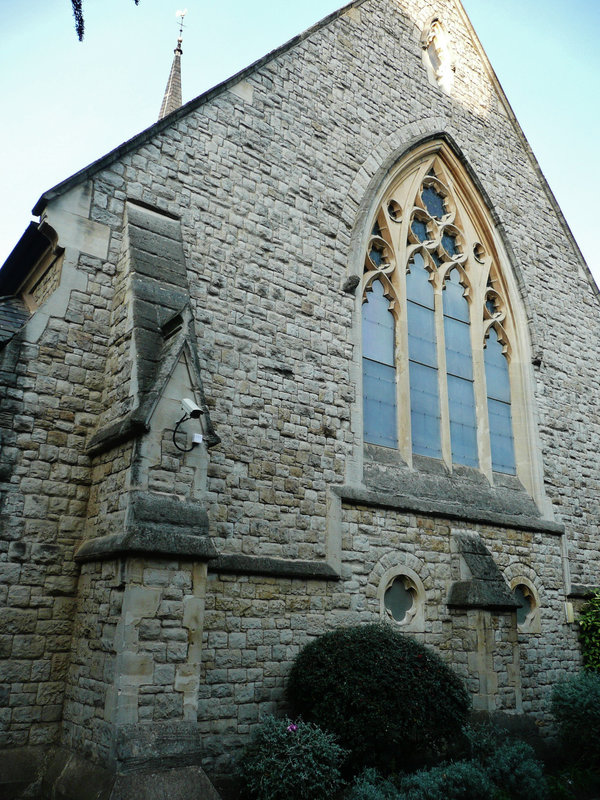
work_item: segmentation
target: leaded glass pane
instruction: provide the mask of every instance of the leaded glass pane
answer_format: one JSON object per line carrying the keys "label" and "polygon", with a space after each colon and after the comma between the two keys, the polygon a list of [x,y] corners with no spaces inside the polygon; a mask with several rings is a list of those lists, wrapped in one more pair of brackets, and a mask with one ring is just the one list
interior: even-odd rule
{"label": "leaded glass pane", "polygon": [[514,588],[513,593],[516,602],[520,603],[520,606],[517,610],[517,622],[520,626],[525,623],[532,609],[532,600],[531,596],[525,593],[525,586],[519,585]]}
{"label": "leaded glass pane", "polygon": [[503,347],[499,339],[495,329],[490,327],[484,355],[486,376],[487,392],[488,397],[508,403],[510,403],[511,398],[510,393],[510,386],[507,360],[502,351]]}
{"label": "leaded glass pane", "polygon": [[488,412],[492,461],[492,468],[496,471],[511,474],[516,473],[510,399],[510,386],[507,360],[502,352],[503,348],[495,328],[491,327],[488,334],[487,345],[484,351],[484,356],[488,403]]}
{"label": "leaded glass pane", "polygon": [[446,366],[447,372],[469,380],[473,378],[472,358],[471,349],[470,327],[467,323],[445,316],[444,321],[445,342],[446,350]]}
{"label": "leaded glass pane", "polygon": [[467,380],[448,374],[448,390],[452,459],[454,463],[475,467],[478,466],[477,437],[474,393],[472,381]]}
{"label": "leaded glass pane", "polygon": [[371,261],[375,266],[380,267],[384,263],[384,259],[383,255],[384,251],[383,242],[376,241],[372,243],[369,252],[369,257]]}
{"label": "leaded glass pane", "polygon": [[396,423],[396,388],[395,371],[393,367],[363,358],[363,398],[364,420],[364,437],[367,442],[395,448],[397,444]]}
{"label": "leaded glass pane", "polygon": [[458,251],[456,241],[456,236],[452,234],[445,232],[442,237],[442,245],[448,254],[452,257],[458,254]]}
{"label": "leaded glass pane", "polygon": [[510,474],[516,474],[512,428],[512,421],[510,404],[488,398],[488,408],[492,465],[494,471]]}
{"label": "leaded glass pane", "polygon": [[411,302],[407,302],[408,337],[409,341],[409,358],[432,367],[437,367],[437,359],[435,329],[435,318],[432,310]]}
{"label": "leaded glass pane", "polygon": [[406,283],[407,299],[415,302],[430,309],[434,309],[434,301],[433,288],[429,280],[429,273],[425,268],[425,262],[421,253],[415,253],[410,266],[410,271],[406,276]]}
{"label": "leaded glass pane", "polygon": [[409,363],[410,373],[411,423],[413,451],[414,453],[441,459],[439,398],[438,389],[438,373],[436,369],[412,361]]}
{"label": "leaded glass pane", "polygon": [[384,595],[384,603],[386,608],[394,619],[399,622],[402,622],[414,604],[413,592],[406,588],[403,578],[396,578],[388,588]]}
{"label": "leaded glass pane", "polygon": [[421,220],[414,218],[411,224],[411,229],[416,238],[421,242],[428,240],[427,225]]}
{"label": "leaded glass pane", "polygon": [[424,204],[428,212],[432,217],[440,218],[445,214],[444,200],[441,194],[432,186],[428,186],[423,189],[421,196]]}
{"label": "leaded glass pane", "polygon": [[362,307],[363,356],[390,365],[394,366],[394,318],[389,309],[389,302],[384,295],[384,288],[380,280],[375,280],[371,285],[373,290],[366,295],[367,300]]}
{"label": "leaded glass pane", "polygon": [[449,276],[446,278],[443,295],[443,300],[444,314],[467,323],[470,322],[468,302],[464,295],[464,288],[460,283],[460,275],[457,269],[453,269]]}

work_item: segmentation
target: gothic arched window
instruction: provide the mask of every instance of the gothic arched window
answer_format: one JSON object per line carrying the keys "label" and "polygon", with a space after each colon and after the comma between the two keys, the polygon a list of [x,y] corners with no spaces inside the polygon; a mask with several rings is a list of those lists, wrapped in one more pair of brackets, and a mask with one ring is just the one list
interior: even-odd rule
{"label": "gothic arched window", "polygon": [[[515,289],[501,263],[504,258],[487,207],[460,163],[446,145],[438,141],[413,152],[380,196],[367,246],[362,284],[363,314],[363,426],[365,442],[397,449],[409,464],[420,455],[443,460],[450,469],[457,465],[479,468],[491,478],[493,472],[512,474],[527,472],[528,454],[527,436],[515,435],[526,428],[524,409],[523,346],[515,318]],[[529,488],[533,481],[522,475]]]}

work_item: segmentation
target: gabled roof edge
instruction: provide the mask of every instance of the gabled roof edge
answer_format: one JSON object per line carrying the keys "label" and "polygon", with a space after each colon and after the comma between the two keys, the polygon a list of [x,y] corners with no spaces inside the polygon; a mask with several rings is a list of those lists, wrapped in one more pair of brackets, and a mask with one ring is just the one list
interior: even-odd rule
{"label": "gabled roof edge", "polygon": [[304,31],[235,74],[187,103],[118,146],[42,194],[32,209],[32,215],[40,216],[48,202],[117,160],[134,149],[144,144],[155,135],[245,78],[263,66],[291,49],[340,17],[350,8],[362,5],[366,0],[352,0]]}
{"label": "gabled roof edge", "polygon": [[600,290],[585,258],[554,194],[545,176],[529,142],[515,114],[492,65],[463,5],[462,0],[454,0],[455,4],[465,23],[491,80],[497,92],[497,96],[504,107],[508,117],[519,138],[534,171],[538,176],[549,203],[554,211],[567,237],[572,243],[576,257],[587,278],[596,301],[600,303]]}

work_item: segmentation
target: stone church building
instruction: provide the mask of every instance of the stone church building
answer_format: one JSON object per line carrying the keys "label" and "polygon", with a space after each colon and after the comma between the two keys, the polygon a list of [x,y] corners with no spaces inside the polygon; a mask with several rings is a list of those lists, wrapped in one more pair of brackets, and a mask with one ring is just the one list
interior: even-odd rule
{"label": "stone church building", "polygon": [[219,787],[261,715],[283,712],[286,677],[295,654],[313,636],[338,626],[383,620],[435,648],[466,681],[476,710],[531,717],[545,730],[551,686],[579,666],[576,605],[600,581],[597,527],[600,493],[600,309],[597,289],[459,0],[355,0],[287,44],[183,107],[175,101],[181,49],[179,44],[161,120],[41,196],[30,224],[0,272],[0,603],[0,783],[5,797],[91,798],[170,797],[216,797],[206,775]]}

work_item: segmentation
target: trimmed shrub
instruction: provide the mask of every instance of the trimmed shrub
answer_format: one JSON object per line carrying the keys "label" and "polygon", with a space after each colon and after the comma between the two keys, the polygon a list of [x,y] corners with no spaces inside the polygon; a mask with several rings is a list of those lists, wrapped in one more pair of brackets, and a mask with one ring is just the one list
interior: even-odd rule
{"label": "trimmed shrub", "polygon": [[552,697],[551,711],[556,720],[560,737],[567,753],[582,767],[590,767],[596,770],[600,769],[600,674],[592,672],[583,672],[556,685]]}
{"label": "trimmed shrub", "polygon": [[315,725],[303,722],[293,723],[288,719],[277,719],[269,715],[260,724],[239,764],[241,778],[248,796],[257,800],[330,800],[342,784],[340,765],[345,755],[344,751],[335,741],[332,735],[323,731]]}
{"label": "trimmed shrub", "polygon": [[471,756],[483,767],[492,783],[498,788],[499,793],[514,800],[530,800],[533,796],[537,800],[544,800],[548,795],[548,788],[543,772],[543,765],[538,760],[532,747],[525,742],[511,738],[507,732],[492,725],[483,725],[476,728],[466,728],[465,733],[470,746]]}
{"label": "trimmed shrub", "polygon": [[548,795],[548,789],[543,772],[543,766],[536,758],[533,749],[525,742],[513,740],[500,745],[492,756],[483,765],[488,776],[493,783],[513,800],[530,800],[534,798],[538,800],[544,800]]}
{"label": "trimmed shrub", "polygon": [[600,591],[596,591],[590,599],[582,608],[577,621],[579,626],[579,636],[583,660],[584,668],[589,671],[600,673]]}
{"label": "trimmed shrub", "polygon": [[459,761],[440,766],[405,777],[401,782],[399,800],[493,800],[496,794],[496,788],[492,783],[482,766],[473,761]]}
{"label": "trimmed shrub", "polygon": [[374,768],[366,768],[355,780],[351,790],[347,797],[347,800],[401,800],[397,787],[390,781],[384,778]]}
{"label": "trimmed shrub", "polygon": [[364,625],[339,629],[315,639],[298,654],[293,666],[287,688],[288,699],[295,712],[335,734],[341,744],[351,752],[351,767],[355,772],[364,766],[375,766],[385,775],[425,763],[432,752],[443,753],[447,741],[459,737],[470,709],[470,699],[460,679],[432,650],[386,625]]}

